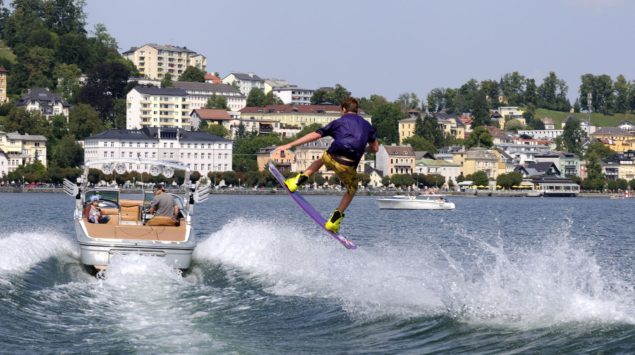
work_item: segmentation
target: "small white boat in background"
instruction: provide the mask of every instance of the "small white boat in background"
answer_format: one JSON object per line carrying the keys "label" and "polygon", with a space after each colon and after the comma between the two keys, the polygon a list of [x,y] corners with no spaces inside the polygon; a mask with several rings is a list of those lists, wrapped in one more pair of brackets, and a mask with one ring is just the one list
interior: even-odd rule
{"label": "small white boat in background", "polygon": [[444,195],[432,194],[430,195],[409,196],[407,195],[398,195],[390,197],[380,198],[377,201],[380,209],[393,209],[416,210],[448,210],[455,209],[455,203],[447,201]]}

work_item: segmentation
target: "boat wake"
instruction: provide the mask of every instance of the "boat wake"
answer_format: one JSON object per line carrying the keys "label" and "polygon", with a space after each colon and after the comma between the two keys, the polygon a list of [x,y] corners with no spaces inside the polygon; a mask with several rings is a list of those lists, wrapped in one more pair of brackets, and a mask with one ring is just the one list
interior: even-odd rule
{"label": "boat wake", "polygon": [[571,241],[569,228],[566,224],[549,236],[541,236],[543,243],[520,247],[505,246],[504,237],[491,238],[473,235],[457,228],[455,246],[450,248],[446,239],[413,239],[412,244],[363,246],[351,253],[316,230],[306,229],[300,226],[242,219],[235,219],[197,245],[193,258],[200,263],[219,263],[226,269],[241,270],[259,279],[265,290],[274,294],[337,300],[343,309],[355,317],[372,318],[391,316],[404,317],[448,316],[459,322],[507,327],[534,328],[574,323],[635,324],[635,291],[620,273],[601,268],[593,254]]}
{"label": "boat wake", "polygon": [[35,230],[27,232],[14,232],[7,235],[0,234],[0,273],[17,273],[27,271],[37,264],[52,257],[67,255],[77,259],[79,256],[77,245],[68,237],[57,233],[43,230]]}

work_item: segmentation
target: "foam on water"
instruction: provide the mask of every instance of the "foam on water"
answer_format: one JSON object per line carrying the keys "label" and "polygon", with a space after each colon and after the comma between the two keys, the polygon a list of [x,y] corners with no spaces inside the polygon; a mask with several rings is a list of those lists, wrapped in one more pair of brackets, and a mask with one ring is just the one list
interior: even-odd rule
{"label": "foam on water", "polygon": [[42,230],[35,230],[27,232],[16,232],[6,235],[0,234],[0,273],[8,273],[23,272],[30,269],[33,266],[51,257],[63,255],[69,255],[75,258],[79,257],[78,246],[67,237],[58,233]]}
{"label": "foam on water", "polygon": [[45,313],[57,305],[65,303],[72,306],[64,315],[69,318],[65,323],[73,325],[75,332],[88,334],[89,338],[85,339],[86,346],[94,345],[101,349],[108,349],[109,344],[103,344],[104,340],[93,335],[98,334],[107,334],[107,343],[119,344],[118,350],[126,349],[125,344],[129,344],[137,352],[180,353],[202,353],[222,349],[223,345],[210,334],[199,330],[196,324],[202,314],[197,309],[196,299],[192,299],[187,294],[198,286],[183,279],[179,271],[175,270],[156,257],[133,255],[125,255],[113,259],[106,272],[87,281],[70,283],[41,291],[39,305]]}
{"label": "foam on water", "polygon": [[569,227],[565,224],[551,236],[541,236],[543,243],[522,247],[505,247],[501,236],[493,242],[483,236],[475,236],[457,229],[454,238],[470,246],[469,256],[465,256],[466,247],[451,249],[432,239],[413,239],[412,244],[398,247],[385,243],[380,246],[363,246],[354,251],[346,250],[319,231],[304,230],[299,226],[242,219],[232,221],[198,245],[195,251],[195,260],[221,263],[225,267],[240,269],[258,277],[273,294],[337,299],[344,309],[355,315],[378,317],[389,315],[412,317],[446,314],[462,322],[529,328],[551,326],[572,322],[626,323],[635,324],[634,288],[620,279],[619,274],[601,268],[593,255],[569,240]]}

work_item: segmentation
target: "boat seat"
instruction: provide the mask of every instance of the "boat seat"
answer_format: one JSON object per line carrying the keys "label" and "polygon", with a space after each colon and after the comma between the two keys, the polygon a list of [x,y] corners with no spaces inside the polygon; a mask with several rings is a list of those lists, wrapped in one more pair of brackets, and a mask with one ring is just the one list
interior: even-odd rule
{"label": "boat seat", "polygon": [[131,200],[120,200],[120,210],[121,212],[120,221],[140,221],[141,217],[141,211],[140,207],[143,201]]}

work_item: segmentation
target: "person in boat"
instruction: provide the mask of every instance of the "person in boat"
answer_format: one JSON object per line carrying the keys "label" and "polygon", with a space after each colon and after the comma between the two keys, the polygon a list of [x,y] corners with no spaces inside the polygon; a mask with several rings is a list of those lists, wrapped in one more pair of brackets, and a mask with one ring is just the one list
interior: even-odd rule
{"label": "person in boat", "polygon": [[[175,202],[173,197],[166,193],[164,186],[160,184],[156,184],[153,191],[155,196],[151,202],[150,206],[149,213],[154,215],[153,219],[150,220],[150,224],[154,224],[161,219],[165,219],[165,217],[169,217],[172,221],[174,225],[179,225],[179,218],[180,212],[178,207]],[[153,223],[151,222],[156,218],[157,220]]]}
{"label": "person in boat", "polygon": [[101,209],[99,207],[99,200],[100,200],[98,195],[91,196],[91,201],[90,208],[88,212],[88,218],[87,218],[90,223],[101,224],[109,223],[110,217],[102,215]]}
{"label": "person in boat", "polygon": [[334,137],[334,141],[321,158],[315,161],[303,172],[284,181],[289,191],[293,192],[324,165],[330,170],[334,171],[346,188],[346,192],[343,196],[338,207],[333,212],[325,224],[325,228],[335,233],[339,232],[341,222],[344,217],[344,212],[352,201],[357,190],[359,179],[356,169],[369,144],[368,152],[376,153],[379,149],[379,144],[376,135],[376,130],[372,125],[358,114],[358,101],[353,98],[346,98],[341,105],[341,117],[325,126],[290,143],[277,147],[276,151],[282,152],[299,145],[314,141],[326,136]]}

